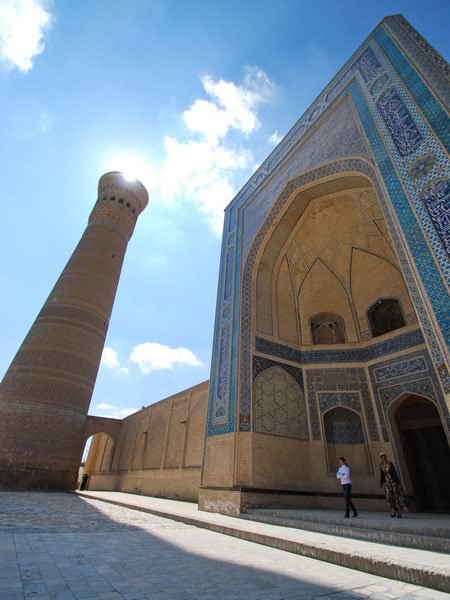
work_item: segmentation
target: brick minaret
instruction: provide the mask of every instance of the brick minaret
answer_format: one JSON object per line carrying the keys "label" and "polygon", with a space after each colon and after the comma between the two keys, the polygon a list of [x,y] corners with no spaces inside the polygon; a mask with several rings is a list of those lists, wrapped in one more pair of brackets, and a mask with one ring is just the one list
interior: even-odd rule
{"label": "brick minaret", "polygon": [[127,245],[133,233],[137,218],[149,202],[147,191],[140,182],[127,180],[120,172],[110,172],[100,178],[98,186],[98,199],[90,215],[88,224],[77,246],[13,360],[0,385],[0,487],[31,488],[74,488],[84,439],[83,432],[97,374]]}

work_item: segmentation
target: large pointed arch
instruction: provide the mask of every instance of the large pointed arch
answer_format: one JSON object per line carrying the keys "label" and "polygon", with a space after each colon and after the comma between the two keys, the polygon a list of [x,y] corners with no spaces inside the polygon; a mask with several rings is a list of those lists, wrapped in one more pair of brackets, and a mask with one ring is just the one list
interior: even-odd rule
{"label": "large pointed arch", "polygon": [[[342,190],[356,178],[357,185],[373,187],[380,202],[390,235],[394,244],[416,313],[419,317],[422,329],[432,335],[433,329],[429,315],[429,309],[424,305],[423,297],[416,284],[416,276],[409,255],[406,251],[404,238],[393,218],[391,205],[385,195],[373,166],[367,161],[361,158],[338,159],[291,180],[275,202],[255,237],[248,253],[243,267],[239,321],[240,341],[238,352],[232,358],[233,379],[239,372],[239,381],[237,382],[239,410],[239,430],[251,431],[252,360],[255,326],[255,292],[254,283],[256,279],[257,268],[268,240],[272,237],[276,239],[280,250],[290,230],[288,225],[303,212],[310,200],[335,186]],[[437,339],[433,337],[433,360],[441,360],[442,353],[438,344]],[[281,229],[276,229],[281,223]]]}

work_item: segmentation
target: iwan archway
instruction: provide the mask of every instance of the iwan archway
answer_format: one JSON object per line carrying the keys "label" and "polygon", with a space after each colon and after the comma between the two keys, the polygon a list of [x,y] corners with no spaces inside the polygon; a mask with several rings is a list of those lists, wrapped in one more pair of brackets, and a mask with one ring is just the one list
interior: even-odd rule
{"label": "iwan archway", "polygon": [[[211,510],[225,508],[215,504],[214,487],[218,487],[219,450],[227,449],[235,462],[222,479],[230,482],[228,512],[237,512],[252,504],[291,504],[307,506],[336,506],[340,500],[335,478],[334,448],[346,449],[354,468],[361,507],[382,508],[378,472],[379,451],[386,451],[395,462],[399,457],[388,426],[388,409],[393,389],[419,379],[426,384],[444,413],[447,409],[439,380],[422,333],[429,328],[429,317],[404,241],[376,173],[365,160],[339,160],[291,181],[277,199],[249,249],[242,275],[236,388],[239,434],[207,440],[203,491],[200,496],[200,505]],[[334,421],[334,430],[327,416],[334,409],[353,417]],[[406,492],[414,498],[415,491],[411,479],[405,476]],[[407,469],[403,457],[399,469]]]}
{"label": "iwan archway", "polygon": [[[244,302],[243,311],[248,310],[251,321],[251,331],[245,330],[245,313],[240,324],[242,337],[240,407],[241,426],[245,422],[247,408],[251,437],[251,477],[254,488],[273,490],[267,495],[300,492],[303,502],[332,504],[338,493],[334,476],[337,465],[331,448],[337,448],[350,459],[359,480],[359,491],[373,504],[378,501],[379,491],[376,468],[382,435],[380,417],[367,375],[369,364],[386,356],[399,354],[393,348],[408,352],[421,338],[417,318],[374,185],[367,172],[343,170],[327,177],[319,177],[305,185],[301,179],[293,182],[282,207],[283,193],[272,211],[279,210],[253,257],[251,248],[244,276],[244,294],[248,291],[251,295],[249,306]],[[261,361],[268,361],[268,373],[287,364],[297,372],[297,380],[302,393],[291,399],[289,391],[280,389],[280,383],[265,386],[263,397],[267,413],[271,404],[273,420],[269,429],[265,420],[259,418]],[[303,415],[296,430],[285,431],[282,408],[292,414],[297,407]],[[383,318],[383,312],[374,319],[374,308],[395,305],[400,319]],[[334,428],[326,421],[331,409],[339,409],[348,419],[334,421]],[[251,363],[246,362],[246,345],[248,340]],[[259,372],[255,379],[255,366]]]}

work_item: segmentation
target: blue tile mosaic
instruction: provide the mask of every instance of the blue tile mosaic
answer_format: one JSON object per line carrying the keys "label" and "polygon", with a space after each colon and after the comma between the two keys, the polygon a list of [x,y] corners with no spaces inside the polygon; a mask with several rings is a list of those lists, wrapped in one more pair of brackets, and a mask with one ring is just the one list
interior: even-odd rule
{"label": "blue tile mosaic", "polygon": [[302,370],[299,368],[279,361],[275,361],[264,357],[258,356],[254,356],[253,361],[253,380],[263,371],[274,366],[278,366],[282,368],[294,378],[303,390],[304,389],[303,382],[303,377]]}
{"label": "blue tile mosaic", "polygon": [[413,97],[447,150],[450,151],[450,121],[446,112],[436,99],[417,73],[394,42],[382,27],[378,27],[374,32],[374,37],[380,45],[399,74]]}
{"label": "blue tile mosaic", "polygon": [[402,359],[401,361],[391,362],[384,366],[377,367],[373,369],[375,380],[379,383],[384,381],[406,376],[414,373],[415,375],[423,371],[428,371],[424,356],[416,356],[412,358]]}
{"label": "blue tile mosaic", "polygon": [[323,413],[335,407],[345,407],[350,408],[359,413],[363,412],[359,393],[349,392],[319,392],[318,395],[319,405],[321,413]]}
{"label": "blue tile mosaic", "polygon": [[383,26],[388,34],[392,36],[406,53],[410,62],[420,71],[421,75],[428,83],[435,94],[440,97],[443,105],[448,107],[450,104],[450,66],[446,60],[426,41],[402,15],[397,15],[383,20]]}
{"label": "blue tile mosaic", "polygon": [[254,379],[253,384],[253,414],[254,430],[268,434],[299,439],[309,439],[309,432],[306,404],[303,386],[303,378],[301,369],[262,357],[254,357],[253,368]]}
{"label": "blue tile mosaic", "polygon": [[414,347],[424,343],[424,339],[420,328],[383,341],[360,348],[330,349],[323,350],[318,347],[310,350],[300,350],[287,345],[274,342],[260,337],[256,337],[256,351],[303,365],[331,363],[346,362],[344,363],[359,362],[365,362],[390,354]]}
{"label": "blue tile mosaic", "polygon": [[413,162],[408,172],[409,176],[412,180],[425,178],[431,171],[437,160],[435,156],[431,153],[419,157]]}
{"label": "blue tile mosaic", "polygon": [[[222,302],[224,292],[226,256],[222,251],[220,260],[218,290],[217,295],[211,367],[208,400],[208,435],[216,435],[233,431],[235,427],[235,404],[229,401],[227,387],[230,376],[229,363],[229,352],[224,352],[224,345],[222,334],[224,326],[230,331],[232,314],[232,308],[229,304],[224,306]],[[230,217],[226,212],[224,226],[224,242],[226,238],[225,234],[229,227]],[[218,397],[218,391],[219,377],[221,382],[221,398]],[[227,372],[226,379],[224,375],[225,369]],[[228,349],[231,341],[228,339]],[[223,416],[215,416],[223,413]]]}
{"label": "blue tile mosaic", "polygon": [[448,409],[432,364],[429,354],[426,350],[421,350],[405,356],[401,360],[394,358],[369,367],[369,374],[380,420],[384,440],[389,442],[388,424],[388,411],[391,403],[402,395],[409,394],[422,395],[436,401],[438,405],[444,427],[448,427]]}
{"label": "blue tile mosaic", "polygon": [[378,58],[385,74],[389,73],[390,85],[395,84],[396,92],[411,115],[423,139],[416,151],[411,154],[403,156],[399,153],[397,147],[390,138],[388,129],[378,110],[373,106],[372,89],[370,94],[365,93],[366,101],[371,110],[376,125],[383,136],[386,147],[390,153],[394,162],[402,184],[412,204],[434,252],[436,258],[445,276],[448,283],[450,283],[450,261],[447,253],[424,206],[421,191],[437,178],[445,176],[450,177],[450,162],[446,153],[429,124],[425,120],[421,111],[413,101],[408,91],[380,47],[375,47]]}
{"label": "blue tile mosaic", "polygon": [[414,153],[422,142],[422,137],[416,126],[414,121],[405,105],[393,87],[391,87],[380,96],[376,103],[397,148],[400,154],[404,156]]}
{"label": "blue tile mosaic", "polygon": [[354,81],[349,85],[349,89],[385,183],[389,196],[418,271],[429,298],[446,344],[450,348],[450,307],[448,291],[430,252],[422,231],[417,222],[415,215],[399,181],[394,167],[376,127],[365,100],[360,85]]}
{"label": "blue tile mosaic", "polygon": [[431,186],[423,195],[423,200],[433,222],[447,252],[450,257],[450,180],[442,180]]}
{"label": "blue tile mosaic", "polygon": [[[338,397],[344,407],[354,408],[355,398],[359,399],[359,410],[364,417],[370,440],[378,441],[380,437],[375,417],[374,408],[368,385],[365,369],[353,367],[339,368],[334,368],[308,369],[304,370],[307,395],[310,426],[312,439],[321,440],[321,428],[320,424],[323,411],[330,407],[330,402]],[[325,400],[321,400],[323,393]]]}
{"label": "blue tile mosaic", "polygon": [[232,290],[233,266],[234,252],[234,248],[232,247],[227,250],[225,269],[225,275],[224,296],[224,300],[229,300],[231,296]]}
{"label": "blue tile mosaic", "polygon": [[365,439],[360,415],[353,411],[338,405],[337,407],[327,412],[323,417],[325,439],[328,444],[363,444]]}
{"label": "blue tile mosaic", "polygon": [[382,68],[375,55],[371,48],[369,47],[362,53],[361,57],[357,60],[356,65],[360,72],[365,82],[369,83],[375,78],[379,75]]}

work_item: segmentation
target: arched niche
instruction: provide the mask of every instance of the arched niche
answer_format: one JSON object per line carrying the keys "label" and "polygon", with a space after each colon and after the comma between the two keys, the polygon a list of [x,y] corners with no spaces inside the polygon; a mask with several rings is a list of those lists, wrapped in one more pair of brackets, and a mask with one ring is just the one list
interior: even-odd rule
{"label": "arched niche", "polygon": [[375,337],[389,333],[405,326],[406,324],[400,303],[397,298],[380,298],[371,306],[367,312],[367,314],[370,330],[373,337]]}
{"label": "arched niche", "polygon": [[341,344],[346,342],[345,329],[344,320],[339,315],[331,313],[319,313],[312,316],[310,320],[310,324],[312,340],[314,344]]}
{"label": "arched niche", "polygon": [[323,414],[323,426],[327,452],[329,471],[332,472],[337,469],[339,456],[345,456],[353,474],[366,474],[370,473],[370,466],[363,425],[361,417],[356,411],[342,406],[337,406],[329,410]]}
{"label": "arched niche", "polygon": [[308,425],[305,398],[302,388],[292,375],[280,366],[274,366],[265,369],[255,377],[253,388],[255,428],[257,432],[300,439],[308,439]]}
{"label": "arched niche", "polygon": [[413,314],[414,310],[402,275],[398,267],[381,257],[357,248],[353,248],[351,264],[351,290],[353,302],[359,323],[360,330],[366,333],[365,337],[373,337],[367,311],[381,298],[394,298],[398,300],[403,315]]}
{"label": "arched niche", "polygon": [[308,273],[304,280],[299,292],[298,301],[303,344],[310,344],[314,343],[312,336],[310,323],[312,318],[319,313],[338,313],[345,324],[345,329],[348,336],[348,341],[353,342],[357,341],[358,337],[355,325],[350,301],[345,289],[334,273],[332,273],[322,261],[318,258]]}

